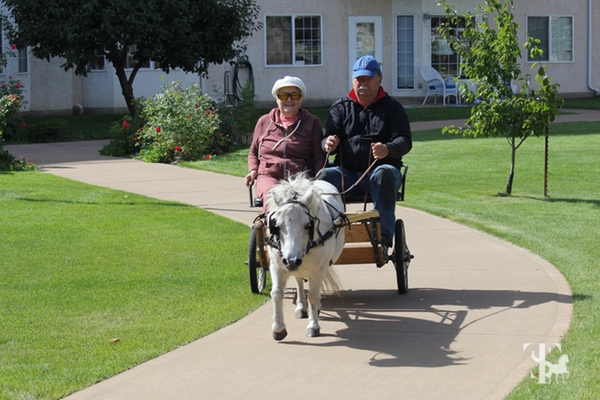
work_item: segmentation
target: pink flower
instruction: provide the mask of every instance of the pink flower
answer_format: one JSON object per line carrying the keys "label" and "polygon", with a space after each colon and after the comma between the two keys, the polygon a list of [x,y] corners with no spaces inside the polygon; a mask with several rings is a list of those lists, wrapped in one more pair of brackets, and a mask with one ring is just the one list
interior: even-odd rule
{"label": "pink flower", "polygon": [[183,150],[181,147],[176,145],[175,147],[175,151],[180,152],[184,151]]}
{"label": "pink flower", "polygon": [[21,88],[21,85],[18,81],[15,85],[16,88]]}
{"label": "pink flower", "polygon": [[159,125],[156,129],[156,132],[159,133],[161,132],[161,128]]}
{"label": "pink flower", "polygon": [[130,126],[130,124],[126,121],[128,120],[123,120],[122,126],[124,129],[128,129]]}

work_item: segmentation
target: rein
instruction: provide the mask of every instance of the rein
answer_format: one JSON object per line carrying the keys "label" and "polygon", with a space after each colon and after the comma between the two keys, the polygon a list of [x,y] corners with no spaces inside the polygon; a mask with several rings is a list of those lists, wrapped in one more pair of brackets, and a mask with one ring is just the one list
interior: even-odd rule
{"label": "rein", "polygon": [[[344,175],[342,166],[343,162],[341,155],[342,154],[340,151],[340,166],[341,180],[342,190],[339,194],[341,195],[344,206],[344,211],[346,211],[346,206],[345,195],[357,186],[370,172],[375,165],[378,160],[376,159],[373,160],[368,167],[355,183],[348,188],[349,189],[344,189]],[[329,158],[331,151],[327,151],[324,165],[318,172],[312,180],[316,180],[323,172],[327,166]],[[365,199],[364,204],[366,209],[366,201],[368,193],[368,184],[367,186],[367,190],[365,193]],[[339,193],[325,193],[323,194],[334,195]],[[369,160],[371,157],[371,153],[369,153]]]}

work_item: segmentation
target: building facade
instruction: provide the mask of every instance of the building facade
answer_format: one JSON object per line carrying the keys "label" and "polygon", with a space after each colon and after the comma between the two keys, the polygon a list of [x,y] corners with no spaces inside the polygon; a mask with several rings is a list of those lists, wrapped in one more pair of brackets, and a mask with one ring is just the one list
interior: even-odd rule
{"label": "building facade", "polygon": [[[347,93],[351,86],[350,68],[356,59],[365,54],[373,54],[382,64],[384,89],[391,95],[405,101],[423,99],[428,90],[419,72],[420,65],[431,65],[444,77],[460,76],[461,61],[438,34],[438,26],[445,21],[444,11],[435,0],[299,0],[282,4],[281,0],[256,0],[261,9],[259,18],[264,26],[246,40],[247,46],[246,58],[219,65],[211,65],[206,77],[174,71],[167,75],[151,65],[137,74],[134,90],[136,96],[150,97],[159,91],[165,80],[181,80],[185,83],[200,83],[205,93],[234,102],[242,87],[251,81],[254,86],[257,104],[275,105],[270,93],[273,82],[286,75],[299,76],[307,85],[307,106],[325,106]],[[600,95],[600,41],[593,41],[594,32],[600,31],[600,3],[596,0],[516,0],[514,15],[519,27],[520,43],[525,43],[527,32],[541,40],[545,57],[543,61],[562,95],[568,98]],[[74,104],[80,104],[87,112],[127,112],[118,81],[110,64],[104,63],[84,77],[75,76],[72,71],[63,71],[58,60],[45,61],[34,59],[24,51],[18,51],[20,56],[10,60],[0,78],[5,80],[12,76],[19,79],[26,89],[27,111],[36,114],[70,112]],[[459,13],[474,12],[481,0],[453,0]],[[532,60],[528,60],[523,48],[522,73],[531,73]],[[3,48],[10,48],[9,44],[3,41]]]}

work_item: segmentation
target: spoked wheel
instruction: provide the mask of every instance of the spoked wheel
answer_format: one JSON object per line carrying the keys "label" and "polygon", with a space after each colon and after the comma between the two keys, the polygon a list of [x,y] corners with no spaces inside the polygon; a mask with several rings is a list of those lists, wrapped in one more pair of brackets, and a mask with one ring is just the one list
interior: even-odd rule
{"label": "spoked wheel", "polygon": [[267,266],[261,265],[260,259],[257,255],[260,250],[257,244],[257,229],[263,229],[262,227],[256,228],[257,227],[252,227],[249,244],[248,259],[248,266],[250,282],[250,285],[252,293],[262,293],[266,285],[266,276]]}
{"label": "spoked wheel", "polygon": [[397,284],[399,294],[406,294],[408,291],[408,269],[412,256],[411,256],[406,244],[406,238],[403,220],[399,219],[395,221],[394,258],[394,265],[396,270]]}

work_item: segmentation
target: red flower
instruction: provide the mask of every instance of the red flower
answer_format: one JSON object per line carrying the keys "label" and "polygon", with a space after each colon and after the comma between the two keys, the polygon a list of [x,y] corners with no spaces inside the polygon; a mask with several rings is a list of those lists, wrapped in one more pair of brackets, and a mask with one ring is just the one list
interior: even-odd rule
{"label": "red flower", "polygon": [[134,137],[134,141],[137,142],[139,141],[139,137]]}
{"label": "red flower", "polygon": [[21,88],[21,85],[18,81],[15,85],[16,88]]}
{"label": "red flower", "polygon": [[23,128],[27,128],[27,126],[26,122],[23,122],[22,124]]}
{"label": "red flower", "polygon": [[126,121],[128,120],[123,120],[122,126],[124,129],[128,129],[130,126],[130,124]]}
{"label": "red flower", "polygon": [[156,132],[159,133],[161,132],[161,128],[159,125],[156,129]]}
{"label": "red flower", "polygon": [[10,45],[12,50],[15,50],[17,48],[16,43],[15,45],[14,43]]}
{"label": "red flower", "polygon": [[212,155],[210,154],[204,156],[203,155],[202,160],[208,160],[212,159]]}
{"label": "red flower", "polygon": [[183,150],[180,146],[175,146],[175,151],[180,152],[184,151]]}

